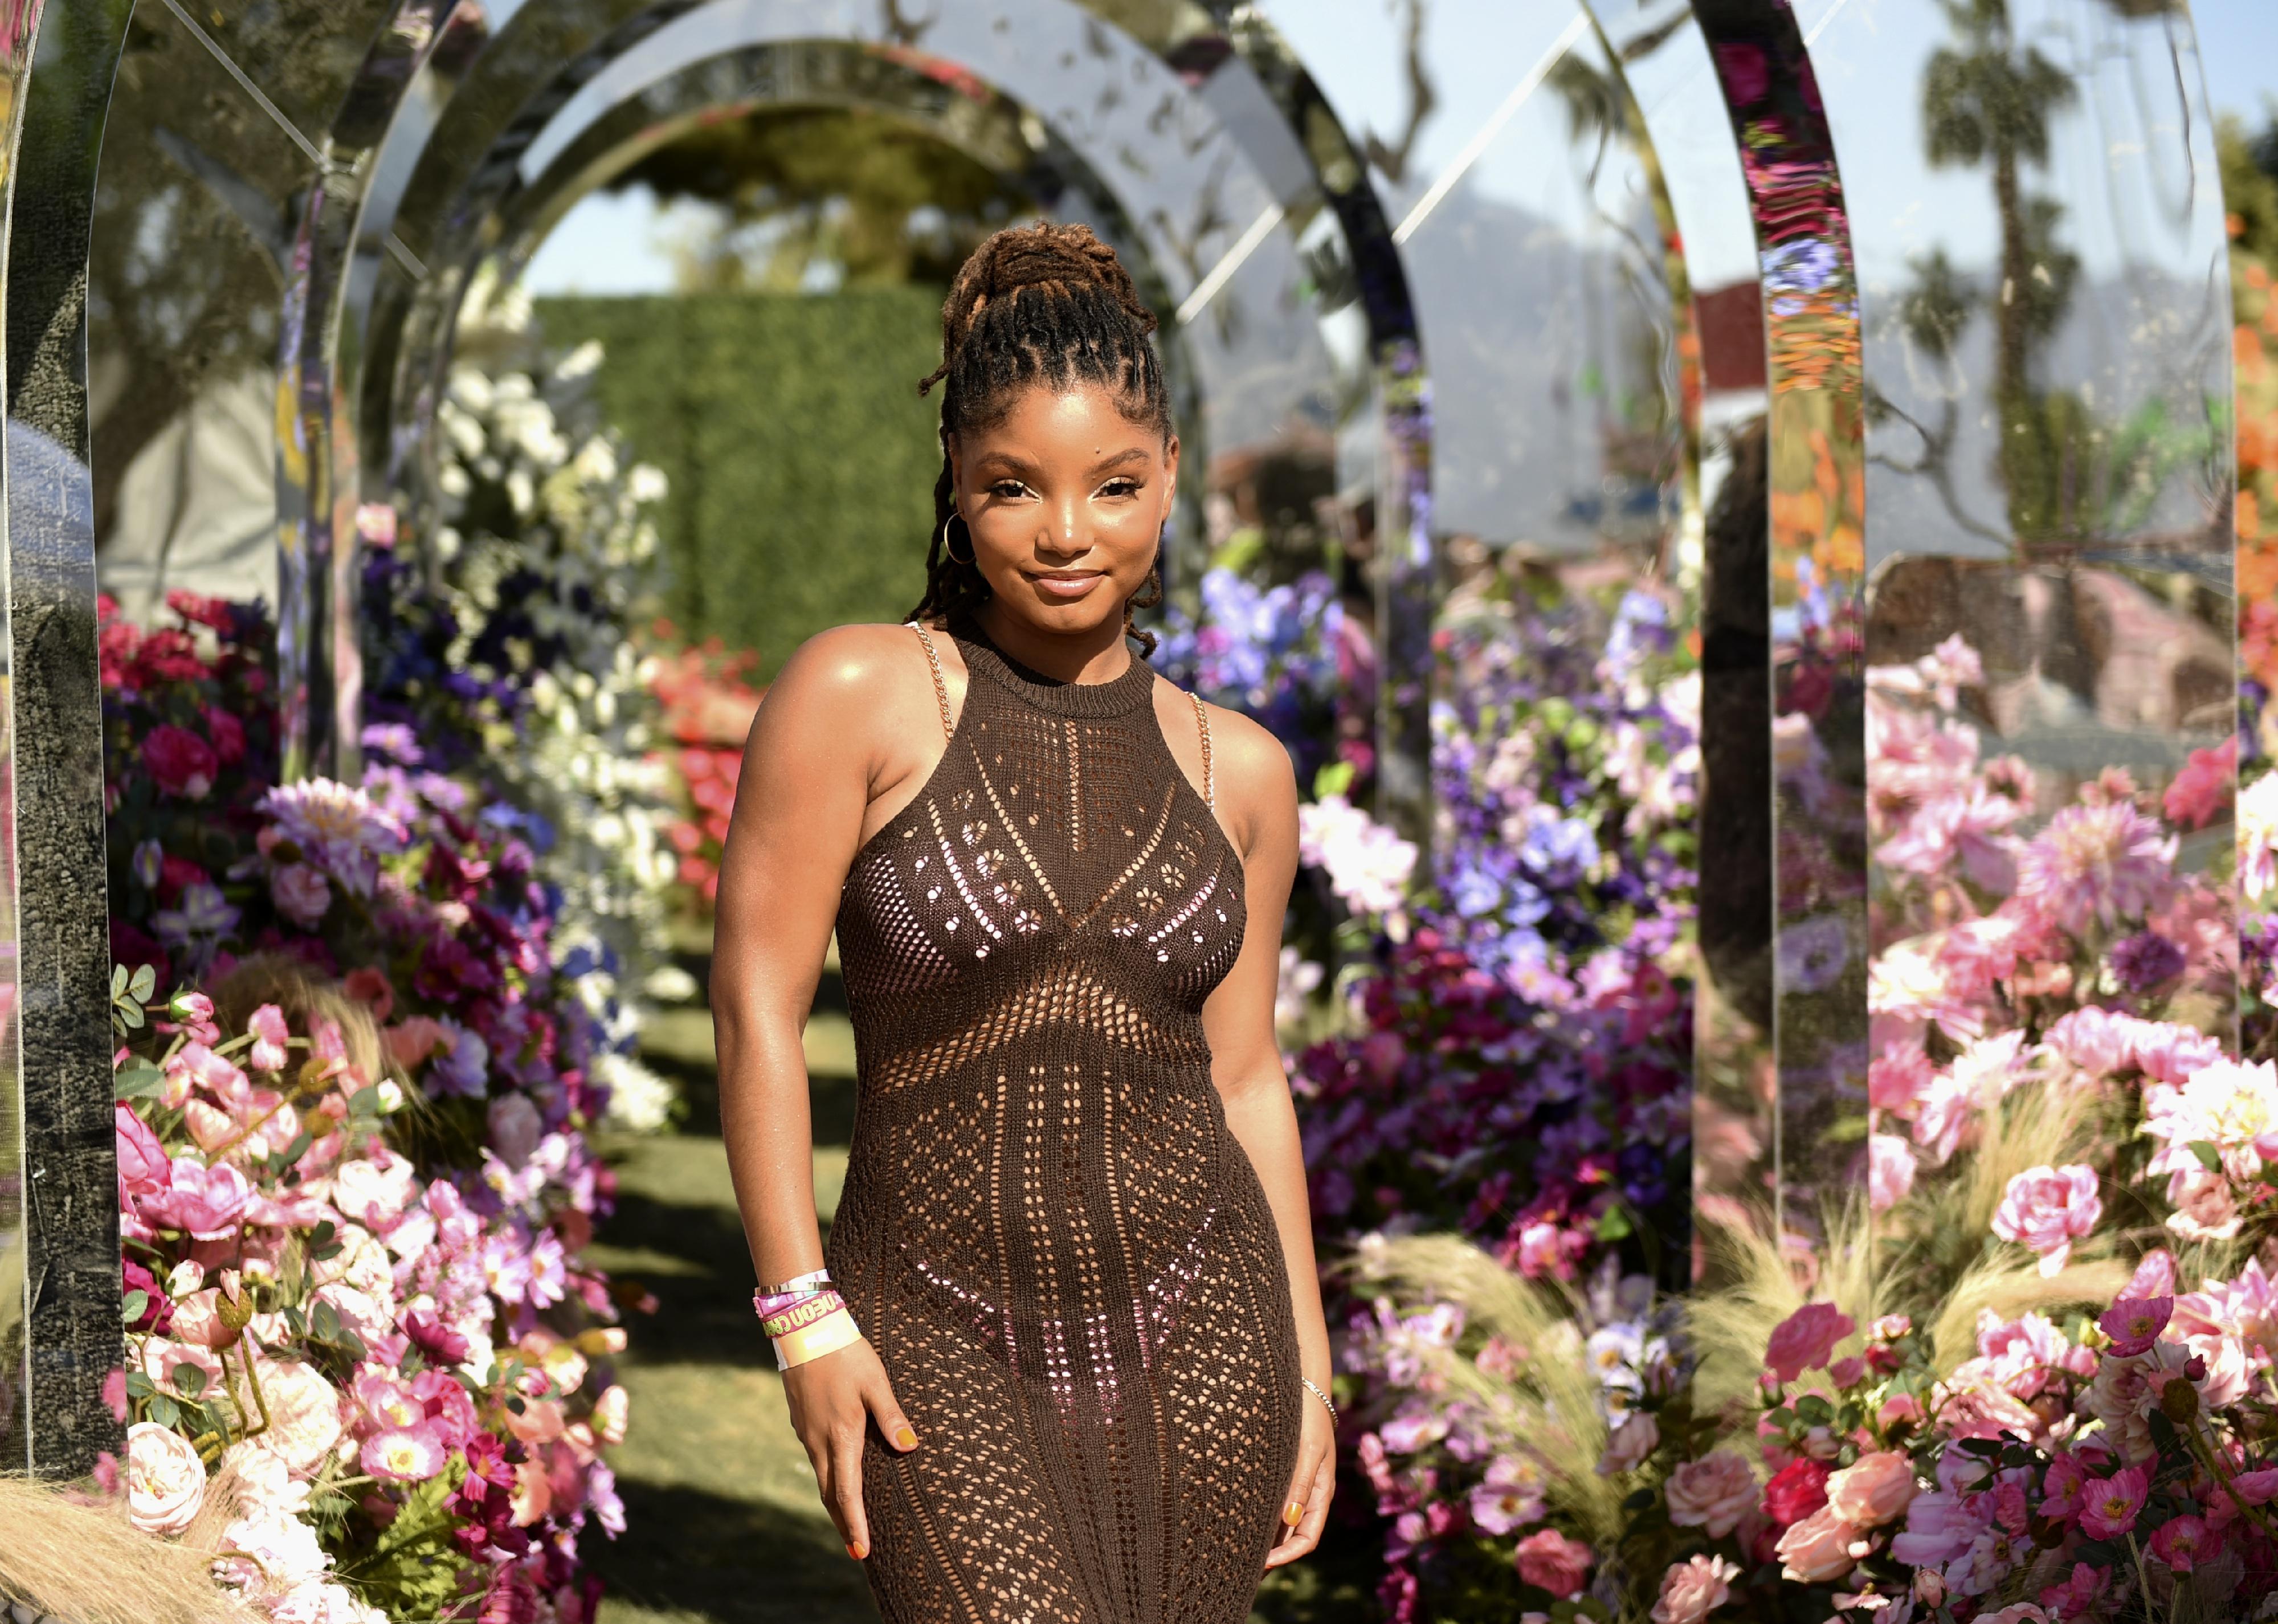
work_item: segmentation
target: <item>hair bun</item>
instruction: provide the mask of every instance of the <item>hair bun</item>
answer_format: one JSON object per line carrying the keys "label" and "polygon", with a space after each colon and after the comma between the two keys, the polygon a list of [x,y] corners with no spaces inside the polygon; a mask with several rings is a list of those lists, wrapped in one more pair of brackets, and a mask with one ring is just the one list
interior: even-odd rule
{"label": "hair bun", "polygon": [[1145,334],[1155,332],[1158,321],[1113,250],[1083,224],[1040,222],[1034,225],[1006,227],[990,235],[961,268],[944,305],[944,356],[953,351],[988,305],[1034,289],[1068,297],[1087,287],[1108,293]]}

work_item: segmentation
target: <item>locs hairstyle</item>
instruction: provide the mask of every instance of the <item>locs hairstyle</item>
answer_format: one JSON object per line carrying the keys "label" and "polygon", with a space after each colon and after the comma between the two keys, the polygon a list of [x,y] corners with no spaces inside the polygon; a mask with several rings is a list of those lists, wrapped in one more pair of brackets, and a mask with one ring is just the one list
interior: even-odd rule
{"label": "locs hairstyle", "polygon": [[[990,426],[1008,413],[1018,393],[1036,385],[1059,389],[1088,383],[1108,390],[1130,422],[1169,434],[1168,398],[1158,358],[1149,341],[1158,323],[1113,252],[1085,226],[1040,224],[1002,229],[987,239],[960,269],[944,306],[943,364],[917,386],[921,395],[942,382],[941,427],[944,447],[924,596],[908,617],[932,624],[986,602],[991,591],[977,568],[947,555],[943,531],[956,501],[947,438]],[[1143,588],[1125,604],[1125,632],[1151,655],[1155,637],[1131,625],[1132,611],[1161,602],[1159,559]]]}

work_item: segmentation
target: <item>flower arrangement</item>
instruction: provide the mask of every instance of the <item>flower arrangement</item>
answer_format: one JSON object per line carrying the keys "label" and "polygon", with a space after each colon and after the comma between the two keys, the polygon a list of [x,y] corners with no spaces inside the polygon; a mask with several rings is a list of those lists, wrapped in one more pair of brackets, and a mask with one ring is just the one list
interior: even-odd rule
{"label": "flower arrangement", "polygon": [[[577,1529],[619,1520],[598,1445],[622,1431],[623,1398],[588,1362],[622,1345],[608,1283],[578,1260],[613,1187],[583,1139],[627,1071],[581,982],[595,967],[557,935],[557,899],[520,810],[436,770],[402,727],[382,724],[368,734],[366,782],[277,784],[271,628],[259,609],[175,596],[171,625],[143,632],[102,612],[111,881],[123,1023],[162,984],[215,990],[178,994],[155,1033],[122,1046],[119,1132],[130,1306],[222,1299],[256,1315],[232,1375],[201,1364],[190,1394],[140,1352],[121,1399],[133,1406],[128,1488],[141,1484],[154,1531],[192,1489],[185,1448],[216,1470],[269,1406],[305,1401],[309,1439],[325,1432],[326,1406],[360,1452],[384,1412],[417,1437],[352,1473],[297,1448],[274,1488],[297,1520],[225,1574],[280,1617],[358,1616],[325,1585],[401,1620],[481,1604],[508,1618],[546,1598],[558,1618],[590,1618],[590,1590],[577,1568]],[[238,1480],[273,1465],[240,1454],[228,1490],[253,1515],[267,1490]],[[364,1367],[394,1370],[437,1425],[429,1431]],[[213,1007],[265,976],[277,991],[234,1015]],[[394,1489],[355,1482],[347,1510],[318,1489],[359,1475]],[[497,1409],[539,1419],[543,1436],[522,1436]],[[138,1309],[141,1334],[164,1329]]]}
{"label": "flower arrangement", "polygon": [[615,1122],[638,1130],[661,1126],[672,1099],[667,1084],[632,1060],[645,979],[661,962],[676,862],[665,837],[669,811],[654,661],[638,647],[654,596],[657,540],[651,515],[666,493],[655,469],[624,463],[617,437],[597,424],[586,391],[601,351],[591,343],[545,365],[511,303],[478,334],[493,356],[455,367],[436,415],[442,509],[433,533],[411,547],[389,506],[363,509],[366,752],[389,784],[407,774],[442,775],[481,787],[484,818],[520,836],[540,863],[551,897],[554,950],[601,1038],[600,1067],[614,1076]]}
{"label": "flower arrangement", "polygon": [[[763,692],[745,680],[755,659],[748,651],[730,656],[716,638],[653,663],[652,690],[663,709],[663,729],[674,746],[669,761],[679,816],[667,826],[666,835],[677,856],[677,907],[685,915],[707,919],[716,900],[719,870],[735,800],[745,739]],[[671,630],[660,622],[659,635],[669,638]]]}
{"label": "flower arrangement", "polygon": [[124,1486],[132,1525],[157,1538],[193,1537],[212,1554],[215,1579],[271,1619],[352,1624],[447,1616],[592,1618],[599,1586],[578,1574],[576,1537],[589,1518],[614,1535],[623,1519],[602,1450],[623,1436],[626,1393],[609,1380],[606,1358],[624,1344],[602,1282],[576,1266],[573,1246],[603,1194],[603,1178],[572,1131],[545,1131],[526,1096],[503,1096],[478,1169],[424,1174],[392,1141],[417,1145],[424,1106],[408,1091],[369,1007],[284,959],[251,959],[218,983],[218,998],[187,991],[153,1006],[154,970],[120,967],[114,978],[116,1129],[128,1360],[111,1395],[128,1429]]}
{"label": "flower arrangement", "polygon": [[[1352,1271],[1372,1300],[1356,1321],[1346,1359],[1372,1378],[1360,1399],[1361,1456],[1393,1534],[1384,1599],[1393,1618],[1481,1616],[1489,1598],[1522,1616],[1841,1619],[1851,1622],[2265,1617],[2278,1584],[2278,1456],[2272,1453],[2278,1293],[2258,1255],[2278,1229],[2278,1069],[2230,1055],[2219,1039],[2236,948],[2221,875],[2179,871],[2180,837],[2228,810],[2229,747],[2205,749],[2158,795],[2112,770],[2073,785],[1983,752],[1959,701],[1982,680],[1974,650],[1955,640],[1919,662],[1869,673],[1869,818],[1875,851],[1869,1131],[1855,1171],[1865,1199],[1831,1214],[1816,1276],[1752,1229],[1716,1234],[1729,1289],[1687,1301],[1663,1296],[1617,1252],[1572,1276],[1521,1274],[1459,1236],[1383,1234],[1358,1248]],[[2250,895],[2268,885],[2267,846],[2249,832],[2240,864]]]}

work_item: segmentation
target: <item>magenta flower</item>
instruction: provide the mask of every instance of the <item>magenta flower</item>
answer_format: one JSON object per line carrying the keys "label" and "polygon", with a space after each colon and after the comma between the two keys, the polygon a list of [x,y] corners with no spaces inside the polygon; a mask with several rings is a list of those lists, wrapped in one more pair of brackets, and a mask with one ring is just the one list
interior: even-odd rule
{"label": "magenta flower", "polygon": [[2152,1557],[2177,1573],[2188,1573],[2221,1551],[2223,1536],[2197,1515],[2186,1513],[2169,1520],[2154,1531],[2149,1543]]}
{"label": "magenta flower", "polygon": [[168,795],[191,801],[203,800],[210,791],[220,763],[212,747],[195,732],[167,723],[153,728],[142,742],[142,761],[160,790]]}
{"label": "magenta flower", "polygon": [[2084,935],[2092,923],[2110,928],[2124,918],[2140,916],[2157,903],[2171,883],[2178,841],[2126,801],[2116,800],[2099,805],[2075,805],[2060,810],[2020,854],[2017,896],[2037,904],[2044,913],[2075,937]]}
{"label": "magenta flower", "polygon": [[2101,1540],[2121,1537],[2133,1530],[2148,1494],[2149,1476],[2144,1467],[2138,1466],[2125,1467],[2109,1478],[2091,1480],[2084,1490],[2080,1527],[2090,1538]]}
{"label": "magenta flower", "polygon": [[316,930],[332,902],[331,886],[325,875],[307,863],[294,862],[279,866],[271,876],[271,897],[279,911],[303,930]]}
{"label": "magenta flower", "polygon": [[2072,1242],[2091,1234],[2101,1214],[2098,1176],[2094,1168],[2078,1163],[2061,1168],[2037,1167],[2012,1177],[1992,1222],[1992,1230],[2001,1238],[2022,1244],[2040,1255],[2040,1274],[2051,1277],[2064,1268]]}
{"label": "magenta flower", "polygon": [[1815,1302],[1805,1305],[1780,1324],[1769,1337],[1765,1364],[1782,1383],[1796,1381],[1804,1371],[1826,1365],[1836,1346],[1855,1331],[1855,1321],[1831,1303]]}
{"label": "magenta flower", "polygon": [[2123,1358],[2137,1356],[2149,1349],[2171,1320],[2174,1305],[2171,1296],[2147,1299],[2118,1298],[2099,1318],[2097,1324],[2113,1339],[2106,1356]]}

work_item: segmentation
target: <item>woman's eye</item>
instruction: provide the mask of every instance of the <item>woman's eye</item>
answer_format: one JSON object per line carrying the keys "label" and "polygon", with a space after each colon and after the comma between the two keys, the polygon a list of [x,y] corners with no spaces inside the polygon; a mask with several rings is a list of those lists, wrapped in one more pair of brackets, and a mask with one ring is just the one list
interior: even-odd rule
{"label": "woman's eye", "polygon": [[1139,488],[1137,481],[1130,479],[1119,479],[1109,482],[1102,490],[1102,495],[1115,498],[1125,498],[1135,495]]}
{"label": "woman's eye", "polygon": [[1018,480],[1006,479],[995,482],[990,488],[991,495],[1002,500],[1014,500],[1027,494],[1027,488]]}

